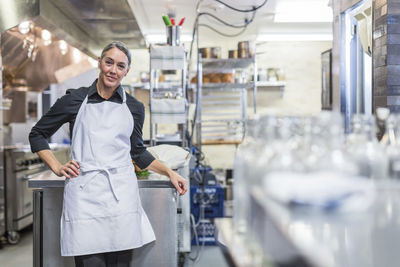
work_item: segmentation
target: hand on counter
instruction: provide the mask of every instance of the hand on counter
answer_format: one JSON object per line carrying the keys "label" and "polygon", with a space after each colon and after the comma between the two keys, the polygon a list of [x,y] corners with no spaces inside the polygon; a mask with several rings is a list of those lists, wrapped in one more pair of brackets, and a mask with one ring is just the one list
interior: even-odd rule
{"label": "hand on counter", "polygon": [[64,176],[69,179],[73,177],[77,177],[78,176],[80,172],[79,171],[80,167],[78,163],[74,160],[71,160],[65,164],[60,166],[60,168],[54,173],[58,176]]}
{"label": "hand on counter", "polygon": [[184,195],[187,190],[186,184],[186,180],[178,174],[176,172],[172,171],[169,177],[171,181],[171,182],[175,187],[179,193],[180,195]]}
{"label": "hand on counter", "polygon": [[186,180],[174,171],[158,160],[154,160],[147,168],[149,170],[157,173],[163,175],[167,176],[170,178],[171,182],[179,193],[181,195],[185,194],[187,190],[186,184]]}

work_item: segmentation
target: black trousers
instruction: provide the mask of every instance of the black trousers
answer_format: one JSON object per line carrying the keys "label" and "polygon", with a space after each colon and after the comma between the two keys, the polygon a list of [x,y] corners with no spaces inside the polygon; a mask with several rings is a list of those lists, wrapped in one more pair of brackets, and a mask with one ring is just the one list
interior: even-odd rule
{"label": "black trousers", "polygon": [[75,266],[78,267],[129,267],[132,259],[132,250],[125,250],[123,251],[112,252],[104,253],[87,255],[79,256],[75,256]]}

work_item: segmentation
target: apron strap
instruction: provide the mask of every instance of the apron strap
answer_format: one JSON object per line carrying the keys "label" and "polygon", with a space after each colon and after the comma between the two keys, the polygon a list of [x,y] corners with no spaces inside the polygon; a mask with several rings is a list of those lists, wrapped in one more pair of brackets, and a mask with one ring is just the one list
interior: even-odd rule
{"label": "apron strap", "polygon": [[101,173],[99,172],[104,172],[109,182],[111,189],[112,192],[116,200],[119,201],[119,198],[115,189],[115,185],[113,184],[113,180],[111,176],[110,170],[117,170],[115,169],[126,167],[132,164],[131,161],[130,163],[122,166],[114,167],[102,167],[81,165],[80,168],[82,172],[93,172],[90,176],[85,179],[86,181],[80,185],[81,190],[82,189],[88,184],[93,181],[97,174]]}
{"label": "apron strap", "polygon": [[126,103],[126,99],[127,99],[125,90],[122,88],[123,94],[123,103]]}
{"label": "apron strap", "polygon": [[101,169],[92,170],[89,172],[93,172],[92,175],[91,175],[88,177],[86,182],[81,184],[80,187],[82,189],[93,180],[96,176],[98,174],[101,172],[103,172],[105,173],[110,185],[111,189],[112,192],[116,200],[119,201],[119,199],[113,184],[111,177],[111,175],[108,169],[103,168]]}

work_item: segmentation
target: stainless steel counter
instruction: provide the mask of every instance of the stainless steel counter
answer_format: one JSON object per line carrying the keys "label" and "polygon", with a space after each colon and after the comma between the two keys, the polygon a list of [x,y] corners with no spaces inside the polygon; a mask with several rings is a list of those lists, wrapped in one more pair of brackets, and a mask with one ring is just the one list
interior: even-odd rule
{"label": "stainless steel counter", "polygon": [[[131,266],[177,266],[178,253],[177,228],[177,203],[179,198],[175,189],[169,181],[164,181],[138,180],[139,190],[143,207],[153,227],[157,240],[141,248],[133,250],[133,260]],[[60,267],[69,266],[74,266],[73,257],[61,257],[60,252],[60,221],[62,209],[64,178],[55,176],[50,170],[34,178],[29,181],[29,187],[41,189],[34,189],[34,267],[49,266],[56,266]]]}
{"label": "stainless steel counter", "polygon": [[[38,175],[34,178],[29,180],[29,187],[34,188],[55,188],[64,187],[65,178],[56,176],[52,171],[49,170],[45,172]],[[170,181],[164,180],[138,180],[139,189],[140,188],[174,188],[174,187]]]}

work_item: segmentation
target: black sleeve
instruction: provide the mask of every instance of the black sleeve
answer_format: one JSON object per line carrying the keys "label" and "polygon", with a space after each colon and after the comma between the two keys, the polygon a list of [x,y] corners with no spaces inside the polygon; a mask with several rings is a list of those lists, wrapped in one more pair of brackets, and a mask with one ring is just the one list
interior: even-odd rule
{"label": "black sleeve", "polygon": [[133,109],[132,104],[130,108],[134,121],[134,128],[131,137],[131,158],[139,168],[144,169],[150,165],[155,159],[150,152],[147,151],[143,143],[142,132],[143,122],[144,124],[145,112],[144,105],[137,101]]}
{"label": "black sleeve", "polygon": [[53,135],[63,124],[69,121],[73,115],[70,111],[71,107],[71,94],[67,94],[57,100],[56,102],[50,109],[36,124],[32,129],[29,135],[29,140],[31,147],[31,151],[34,153],[42,150],[49,149],[49,145],[47,139]]}

